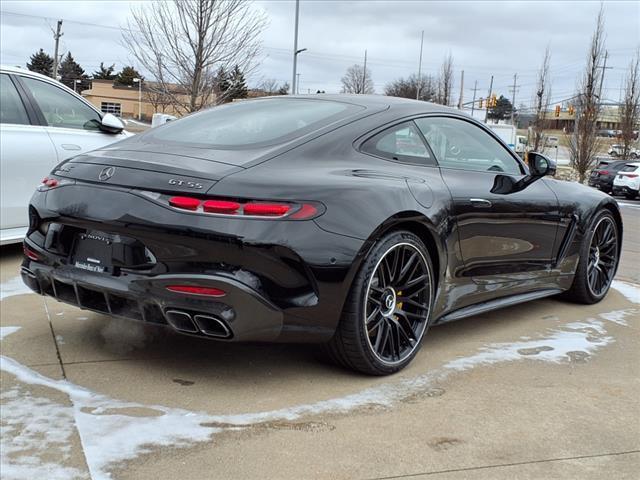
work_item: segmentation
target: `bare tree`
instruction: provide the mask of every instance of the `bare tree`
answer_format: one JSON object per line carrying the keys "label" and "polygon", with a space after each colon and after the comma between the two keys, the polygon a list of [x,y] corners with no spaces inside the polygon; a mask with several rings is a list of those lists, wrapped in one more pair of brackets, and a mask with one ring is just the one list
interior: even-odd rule
{"label": "bare tree", "polygon": [[578,86],[578,93],[576,97],[576,117],[574,131],[569,142],[572,166],[577,172],[580,183],[584,182],[590,168],[594,165],[600,142],[597,136],[597,120],[600,112],[601,102],[599,95],[602,85],[603,75],[599,74],[605,54],[604,7],[601,6],[596,22],[596,28],[592,36],[590,47],[588,53],[586,67]]}
{"label": "bare tree", "polygon": [[413,74],[407,78],[400,78],[393,81],[385,86],[385,95],[415,99],[417,95],[418,84],[420,87],[420,96],[419,100],[428,101],[433,101],[436,95],[436,82],[432,76],[426,75],[422,75],[419,81],[417,74]]}
{"label": "bare tree", "polygon": [[453,62],[453,58],[450,52],[444,59],[442,63],[438,80],[438,86],[436,98],[436,103],[444,105],[450,105],[454,79]]}
{"label": "bare tree", "polygon": [[[167,94],[176,109],[188,112],[196,111],[212,103],[215,93],[215,73],[220,66],[229,71],[236,64],[245,73],[254,68],[260,45],[259,38],[266,24],[265,16],[253,10],[251,3],[243,0],[161,0],[145,4],[139,8],[132,8],[132,20],[123,31],[123,42],[130,52],[151,75]],[[217,97],[215,102],[220,103],[225,99]]]}
{"label": "bare tree", "polygon": [[625,160],[630,159],[632,146],[636,139],[634,131],[639,128],[640,120],[640,48],[638,48],[634,57],[630,63],[628,69],[625,79],[624,96],[620,110],[621,137],[623,148],[621,157]]}
{"label": "bare tree", "polygon": [[341,80],[343,86],[342,89],[342,93],[370,94],[374,93],[374,86],[371,72],[369,68],[365,70],[362,65],[355,64],[348,68]]}
{"label": "bare tree", "polygon": [[533,135],[530,143],[532,151],[542,153],[545,147],[544,134],[546,123],[545,115],[549,108],[551,91],[550,66],[551,54],[550,47],[547,45],[544,55],[542,64],[538,72],[534,102],[535,108],[535,115],[532,127]]}
{"label": "bare tree", "polygon": [[269,95],[273,95],[277,93],[279,89],[279,85],[277,81],[278,80],[268,78],[264,80],[263,80],[261,84],[260,85],[260,89],[264,91],[265,93]]}
{"label": "bare tree", "polygon": [[145,101],[151,104],[155,112],[160,112],[165,113],[168,106],[172,105],[171,95],[163,89],[163,86],[150,82],[145,82],[144,85],[143,94]]}

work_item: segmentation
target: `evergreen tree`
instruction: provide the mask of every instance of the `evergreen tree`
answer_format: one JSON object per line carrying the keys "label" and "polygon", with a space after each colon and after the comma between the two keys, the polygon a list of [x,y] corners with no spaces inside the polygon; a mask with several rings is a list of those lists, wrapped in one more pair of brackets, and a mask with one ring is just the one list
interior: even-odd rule
{"label": "evergreen tree", "polygon": [[244,75],[237,64],[232,71],[229,80],[231,85],[230,87],[231,91],[228,99],[242,98],[246,98],[248,95],[248,90],[245,79]]}
{"label": "evergreen tree", "polygon": [[227,97],[231,85],[229,79],[229,77],[225,69],[221,66],[218,70],[215,76],[215,92],[218,98],[218,103],[224,102],[229,100]]}
{"label": "evergreen tree", "polygon": [[130,66],[125,66],[115,77],[115,82],[117,85],[130,86],[134,85],[135,83],[132,79],[137,78],[143,80],[143,78],[140,74],[134,67]]}
{"label": "evergreen tree", "polygon": [[30,57],[30,61],[27,65],[27,68],[32,71],[51,77],[53,76],[53,58],[45,52],[41,49]]}
{"label": "evergreen tree", "polygon": [[[74,90],[74,84],[75,86],[75,90],[79,92],[83,89],[85,89],[89,87],[88,77],[85,73],[84,69],[76,62],[69,51],[60,64],[58,71],[58,75],[62,78],[60,81],[68,87]],[[75,80],[81,80],[81,83],[75,84]]]}
{"label": "evergreen tree", "polygon": [[501,95],[497,100],[495,106],[489,109],[488,116],[486,116],[490,119],[499,120],[504,120],[510,116],[513,107],[509,99]]}
{"label": "evergreen tree", "polygon": [[115,68],[115,63],[107,67],[103,66],[105,65],[101,61],[99,69],[93,73],[93,79],[110,80],[115,79],[116,75],[113,73]]}

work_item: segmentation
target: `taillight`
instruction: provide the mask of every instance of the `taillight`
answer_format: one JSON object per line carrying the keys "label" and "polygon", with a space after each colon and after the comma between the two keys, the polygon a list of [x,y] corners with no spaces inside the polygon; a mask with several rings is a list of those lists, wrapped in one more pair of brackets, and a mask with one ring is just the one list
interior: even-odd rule
{"label": "taillight", "polygon": [[220,200],[208,200],[203,202],[202,206],[204,212],[210,213],[227,214],[235,214],[241,207],[240,203],[236,202]]}
{"label": "taillight", "polygon": [[639,176],[638,174],[626,174],[627,177],[631,178],[635,178]]}
{"label": "taillight", "polygon": [[169,205],[175,208],[192,211],[198,213],[222,215],[256,217],[277,219],[282,218],[297,220],[305,220],[316,217],[324,212],[324,208],[321,204],[303,203],[292,203],[257,201],[248,201],[244,202],[219,199],[200,199],[192,197],[175,196],[168,199]]}
{"label": "taillight", "polygon": [[194,198],[177,196],[169,199],[169,204],[177,208],[185,209],[194,211],[197,210],[200,205],[200,200]]}
{"label": "taillight", "polygon": [[609,173],[609,171],[605,170],[600,170],[599,173],[601,175],[608,175]]}
{"label": "taillight", "polygon": [[23,242],[23,249],[24,255],[30,259],[35,261],[39,261],[40,257],[37,252],[36,252],[29,247],[25,244]]}
{"label": "taillight", "polygon": [[183,293],[187,294],[196,295],[216,297],[222,297],[226,295],[226,292],[220,289],[211,287],[205,287],[185,285],[171,285],[166,287],[167,290],[177,293]]}
{"label": "taillight", "polygon": [[290,206],[285,204],[259,203],[249,203],[244,206],[244,215],[271,216],[283,216],[290,210]]}

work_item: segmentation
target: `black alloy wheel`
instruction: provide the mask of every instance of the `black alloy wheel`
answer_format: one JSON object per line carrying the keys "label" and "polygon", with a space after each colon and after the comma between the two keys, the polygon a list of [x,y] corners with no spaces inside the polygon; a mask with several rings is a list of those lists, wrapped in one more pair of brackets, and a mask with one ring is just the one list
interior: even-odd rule
{"label": "black alloy wheel", "polygon": [[335,335],[326,347],[331,358],[341,365],[372,375],[386,375],[404,368],[413,358],[419,349],[429,323],[434,293],[434,275],[430,256],[422,241],[415,234],[405,231],[397,231],[386,235],[378,240],[365,259],[354,281]]}
{"label": "black alloy wheel", "polygon": [[615,272],[617,262],[618,250],[617,231],[616,226],[613,220],[610,216],[605,216],[600,219],[596,225],[591,239],[591,243],[589,249],[587,271],[587,279],[590,292],[596,297],[600,297],[604,295],[609,288]]}

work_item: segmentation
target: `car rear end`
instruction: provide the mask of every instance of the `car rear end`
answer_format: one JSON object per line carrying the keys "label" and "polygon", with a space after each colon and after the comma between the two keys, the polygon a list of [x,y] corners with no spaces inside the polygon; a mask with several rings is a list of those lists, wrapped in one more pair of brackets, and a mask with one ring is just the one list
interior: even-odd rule
{"label": "car rear end", "polygon": [[[21,269],[24,282],[36,292],[90,310],[171,327],[182,333],[235,341],[326,341],[332,336],[341,306],[337,285],[347,273],[363,241],[324,231],[313,220],[326,212],[323,203],[275,191],[270,198],[252,196],[250,189],[221,197],[213,192],[224,179],[291,148],[293,144],[240,146],[222,149],[174,143],[156,144],[153,131],[114,147],[77,157],[58,166],[34,193],[29,210],[30,226],[24,245],[25,258]],[[180,125],[184,120],[158,127],[158,132]],[[310,134],[332,126],[325,121]],[[246,128],[256,130],[255,114]],[[348,121],[345,115],[336,121]]]}
{"label": "car rear end", "polygon": [[634,198],[638,196],[640,188],[640,163],[629,163],[619,170],[613,182],[613,193],[616,195],[624,195],[629,198]]}
{"label": "car rear end", "polygon": [[619,161],[614,161],[612,162],[600,162],[598,166],[592,170],[588,180],[588,185],[598,189],[606,193],[612,192],[613,188],[613,182],[619,170],[628,163]]}

